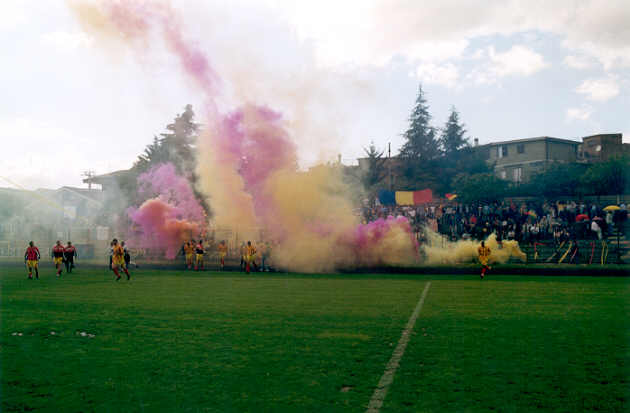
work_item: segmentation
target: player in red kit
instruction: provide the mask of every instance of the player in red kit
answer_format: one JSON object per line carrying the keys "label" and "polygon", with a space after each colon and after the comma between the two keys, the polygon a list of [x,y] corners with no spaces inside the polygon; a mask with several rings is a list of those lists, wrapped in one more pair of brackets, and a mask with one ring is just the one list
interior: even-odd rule
{"label": "player in red kit", "polygon": [[69,240],[67,243],[67,245],[64,249],[64,259],[67,273],[71,273],[71,272],[74,267],[74,258],[77,256],[76,249]]}
{"label": "player in red kit", "polygon": [[38,262],[40,258],[40,253],[38,248],[34,245],[33,241],[30,241],[25,253],[25,260],[28,270],[28,278],[32,280],[32,272],[34,268],[35,274],[37,279],[39,279],[38,268]]}
{"label": "player in red kit", "polygon": [[65,249],[61,243],[61,241],[57,240],[56,245],[52,249],[53,262],[54,262],[56,270],[56,276],[60,278],[63,269],[62,264],[63,266],[64,255]]}

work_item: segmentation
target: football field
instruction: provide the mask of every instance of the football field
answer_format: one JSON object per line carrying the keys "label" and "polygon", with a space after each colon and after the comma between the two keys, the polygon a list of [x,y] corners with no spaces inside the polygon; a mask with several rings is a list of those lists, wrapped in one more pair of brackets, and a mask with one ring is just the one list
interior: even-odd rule
{"label": "football field", "polygon": [[76,273],[56,279],[51,268],[41,269],[40,280],[29,281],[21,267],[0,267],[0,295],[1,411],[128,412],[180,411],[185,412],[363,412],[367,410],[384,412],[541,411],[629,411],[630,386],[630,278],[504,276],[491,274],[482,282],[475,276],[242,274],[234,273],[135,270],[131,281],[115,281],[108,270],[78,268]]}

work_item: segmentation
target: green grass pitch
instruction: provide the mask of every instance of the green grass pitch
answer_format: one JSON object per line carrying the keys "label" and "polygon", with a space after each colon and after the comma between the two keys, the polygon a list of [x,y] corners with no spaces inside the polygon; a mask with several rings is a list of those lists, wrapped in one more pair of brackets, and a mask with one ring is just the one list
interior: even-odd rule
{"label": "green grass pitch", "polygon": [[285,275],[136,270],[133,280],[116,282],[107,270],[78,269],[75,274],[55,280],[53,269],[43,267],[40,281],[28,281],[22,268],[0,268],[0,313],[1,411],[126,412],[180,411],[185,412],[364,412],[427,281],[431,286],[380,412],[545,411],[628,411],[630,364],[630,278],[488,276],[484,282],[473,276],[313,275]]}

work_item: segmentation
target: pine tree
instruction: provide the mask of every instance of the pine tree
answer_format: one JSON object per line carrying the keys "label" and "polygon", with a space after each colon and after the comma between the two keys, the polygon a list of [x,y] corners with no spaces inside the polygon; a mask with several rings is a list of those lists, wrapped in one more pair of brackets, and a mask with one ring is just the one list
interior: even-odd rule
{"label": "pine tree", "polygon": [[186,105],[184,113],[176,115],[173,123],[166,126],[168,132],[160,134],[160,137],[155,137],[152,143],[146,147],[144,153],[138,157],[134,167],[138,172],[143,172],[160,163],[171,162],[176,166],[178,172],[190,177],[194,174],[195,164],[194,145],[199,128],[199,125],[193,121],[194,117],[194,113],[191,105]]}
{"label": "pine tree", "polygon": [[439,143],[436,139],[435,128],[430,125],[431,117],[428,110],[428,106],[421,86],[420,84],[414,109],[409,119],[410,124],[409,128],[403,135],[406,141],[401,149],[401,157],[418,161],[427,161],[435,159],[440,155]]}
{"label": "pine tree", "polygon": [[403,135],[406,141],[403,145],[400,151],[400,157],[402,160],[402,173],[407,179],[407,186],[414,188],[419,181],[426,185],[436,181],[434,164],[441,154],[439,143],[436,137],[436,132],[434,127],[430,125],[431,117],[428,110],[428,107],[421,84],[419,88],[415,106],[409,119],[410,124],[408,129]]}
{"label": "pine tree", "polygon": [[362,176],[362,181],[366,189],[370,189],[381,182],[385,175],[385,160],[383,157],[384,151],[378,151],[373,142],[372,142],[369,148],[363,148],[367,156],[368,168]]}
{"label": "pine tree", "polygon": [[146,146],[143,154],[139,155],[134,165],[134,169],[139,172],[145,172],[153,166],[162,163],[170,161],[170,154],[166,147],[161,142],[160,138],[155,135],[152,143]]}
{"label": "pine tree", "polygon": [[[145,148],[144,153],[139,156],[134,165],[133,169],[136,176],[161,163],[171,162],[176,168],[178,172],[187,178],[191,182],[195,195],[207,213],[210,214],[210,209],[205,197],[198,191],[196,184],[199,178],[195,172],[196,162],[195,151],[195,142],[201,125],[194,122],[194,112],[191,105],[187,104],[183,113],[176,116],[173,123],[167,125],[166,128],[168,132],[162,133],[159,138],[155,136],[152,143]],[[131,188],[130,191],[135,191],[135,188]]]}
{"label": "pine tree", "polygon": [[458,153],[462,149],[470,145],[465,135],[466,131],[463,124],[460,124],[459,115],[454,106],[452,106],[450,115],[444,127],[441,132],[440,143],[445,156],[449,158]]}
{"label": "pine tree", "polygon": [[189,103],[182,114],[177,115],[173,123],[166,126],[166,129],[170,132],[161,134],[161,143],[169,153],[169,159],[178,169],[180,173],[191,174],[194,170],[195,163],[194,150],[194,143],[199,129],[199,125],[193,121],[194,117],[194,113]]}

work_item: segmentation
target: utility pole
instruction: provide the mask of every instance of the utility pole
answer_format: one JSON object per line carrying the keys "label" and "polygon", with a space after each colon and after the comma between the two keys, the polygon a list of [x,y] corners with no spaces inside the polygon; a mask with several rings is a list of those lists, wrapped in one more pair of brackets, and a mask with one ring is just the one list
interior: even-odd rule
{"label": "utility pole", "polygon": [[82,173],[82,176],[87,178],[88,182],[88,189],[91,190],[92,188],[92,183],[91,178],[95,176],[95,172],[92,170],[87,170]]}
{"label": "utility pole", "polygon": [[389,190],[392,191],[393,189],[393,179],[392,175],[391,156],[391,142],[389,142],[388,145],[388,159],[389,179]]}

